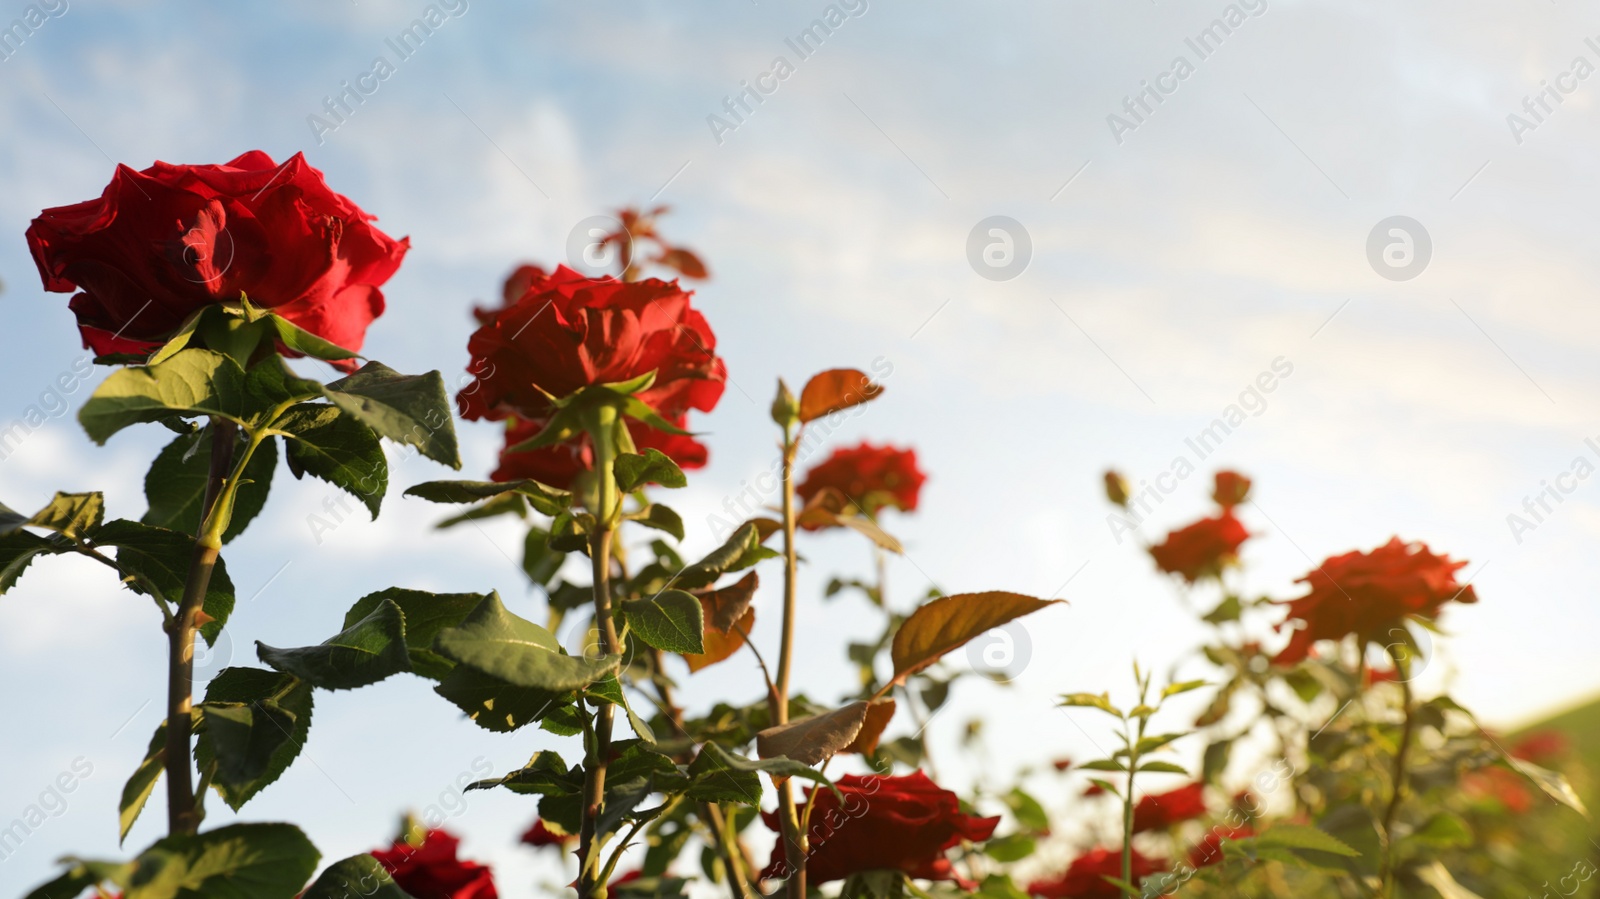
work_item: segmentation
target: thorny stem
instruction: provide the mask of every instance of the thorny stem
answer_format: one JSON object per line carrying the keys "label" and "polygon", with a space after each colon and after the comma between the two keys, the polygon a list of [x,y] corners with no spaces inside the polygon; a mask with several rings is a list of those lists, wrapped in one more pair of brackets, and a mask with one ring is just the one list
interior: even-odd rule
{"label": "thorny stem", "polygon": [[[616,631],[612,611],[610,583],[610,553],[618,503],[613,465],[617,454],[614,432],[618,425],[616,409],[602,406],[597,412],[589,432],[595,449],[595,470],[598,482],[598,501],[593,511],[596,522],[590,537],[590,554],[592,562],[595,621],[600,634],[603,652],[607,657],[621,654],[621,642]],[[590,756],[587,761],[583,813],[580,830],[578,893],[584,899],[599,899],[605,895],[606,885],[602,876],[600,856],[604,834],[597,834],[597,823],[603,808],[607,766],[609,762],[614,708],[610,702],[601,701],[598,705]]]}
{"label": "thorny stem", "polygon": [[169,642],[165,762],[167,785],[169,835],[196,833],[199,823],[191,762],[193,667],[194,641],[201,610],[220,551],[223,516],[215,515],[225,490],[237,488],[239,467],[233,465],[237,424],[219,417],[211,420],[210,464],[197,539],[182,597],[173,618],[167,622]]}
{"label": "thorny stem", "polygon": [[1408,670],[1399,654],[1395,653],[1397,680],[1402,690],[1404,715],[1399,744],[1394,762],[1392,794],[1383,816],[1382,829],[1381,896],[1392,897],[1395,891],[1394,872],[1394,827],[1398,812],[1407,791],[1407,764],[1413,737],[1415,718],[1412,691],[1409,684]]}
{"label": "thorny stem", "polygon": [[[785,426],[782,454],[782,524],[784,540],[784,613],[775,692],[769,697],[772,723],[776,725],[787,723],[796,611],[797,558],[795,544],[796,517],[795,502],[794,467],[799,435]],[[805,861],[807,853],[805,833],[801,830],[790,785],[786,781],[778,786],[779,811],[789,877],[787,884],[789,899],[806,899],[806,880]]]}

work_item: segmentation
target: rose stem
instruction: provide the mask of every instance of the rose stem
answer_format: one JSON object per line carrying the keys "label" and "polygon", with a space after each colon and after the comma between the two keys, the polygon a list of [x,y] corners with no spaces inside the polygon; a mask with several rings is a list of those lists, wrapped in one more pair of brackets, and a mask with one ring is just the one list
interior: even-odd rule
{"label": "rose stem", "polygon": [[1381,878],[1383,896],[1392,897],[1395,889],[1393,863],[1395,841],[1393,835],[1395,820],[1406,792],[1407,766],[1415,722],[1412,691],[1409,684],[1409,669],[1402,655],[1406,650],[1392,647],[1391,653],[1395,661],[1398,682],[1402,690],[1404,718],[1392,776],[1393,786],[1391,798],[1384,812],[1382,829],[1383,847]]}
{"label": "rose stem", "polygon": [[209,471],[196,544],[177,614],[168,627],[169,644],[165,763],[167,783],[169,834],[192,834],[198,830],[198,821],[191,763],[193,666],[194,642],[197,622],[220,551],[220,529],[210,527],[213,512],[226,487],[232,466],[237,425],[229,420],[215,417],[210,420],[212,429]]}
{"label": "rose stem", "polygon": [[[796,514],[795,507],[794,465],[799,435],[785,426],[782,454],[782,523],[784,542],[784,615],[778,664],[776,690],[770,698],[772,724],[777,725],[787,723],[795,623],[797,560],[795,545]],[[793,797],[787,779],[777,787],[786,856],[789,870],[788,893],[791,899],[806,899],[805,861],[807,853],[804,834],[800,828]]]}
{"label": "rose stem", "polygon": [[[595,617],[605,656],[620,654],[620,644],[612,614],[609,577],[611,544],[619,500],[616,494],[614,463],[616,455],[615,429],[620,426],[617,409],[601,405],[589,430],[595,450],[595,471],[598,483],[598,496],[595,528],[590,536]],[[579,881],[579,894],[586,899],[602,894],[606,884],[599,883],[601,843],[604,835],[597,833],[597,822],[603,808],[606,771],[609,760],[613,718],[613,705],[602,699],[597,709],[594,744],[588,761],[579,852],[582,866]]]}

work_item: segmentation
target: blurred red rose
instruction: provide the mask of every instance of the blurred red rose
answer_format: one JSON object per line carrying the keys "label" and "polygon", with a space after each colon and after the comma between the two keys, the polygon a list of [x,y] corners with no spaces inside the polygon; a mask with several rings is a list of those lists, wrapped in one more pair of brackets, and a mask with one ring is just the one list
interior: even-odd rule
{"label": "blurred red rose", "polygon": [[535,267],[524,267],[513,274],[507,290],[528,281],[520,296],[500,310],[476,312],[483,324],[469,339],[470,366],[476,380],[457,395],[463,418],[499,420],[512,416],[543,420],[552,410],[549,396],[565,397],[586,386],[627,381],[655,371],[655,382],[637,397],[666,418],[679,418],[692,409],[711,411],[721,397],[726,381],[725,363],[715,355],[715,337],[703,316],[690,305],[691,293],[681,290],[676,283],[650,279],[630,283],[611,278],[589,279],[563,266],[547,275]]}
{"label": "blurred red rose", "polygon": [[1213,500],[1224,509],[1230,509],[1246,500],[1252,484],[1251,480],[1235,472],[1226,470],[1215,473]]}
{"label": "blurred red rose", "polygon": [[421,847],[414,847],[403,841],[398,841],[389,850],[376,850],[371,853],[388,871],[397,885],[416,899],[498,899],[491,870],[483,865],[457,859],[458,838],[442,830],[429,830]]}
{"label": "blurred red rose", "polygon": [[536,847],[556,846],[561,847],[578,839],[577,835],[572,835],[556,831],[549,827],[543,819],[537,819],[522,836],[520,841],[524,844]]}
{"label": "blurred red rose", "polygon": [[1357,551],[1327,559],[1320,568],[1297,580],[1310,586],[1307,595],[1281,604],[1289,606],[1287,619],[1278,626],[1281,632],[1296,620],[1304,626],[1294,631],[1287,647],[1273,659],[1275,664],[1295,664],[1305,659],[1314,641],[1337,640],[1354,633],[1364,642],[1376,641],[1387,645],[1396,642],[1391,631],[1402,627],[1407,615],[1436,616],[1445,602],[1452,600],[1464,603],[1477,602],[1472,586],[1459,585],[1454,574],[1468,563],[1432,553],[1423,543],[1405,544],[1396,537],[1383,546],[1368,553]]}
{"label": "blurred red rose", "polygon": [[1148,794],[1137,802],[1134,809],[1133,826],[1135,833],[1166,829],[1178,823],[1205,815],[1204,784],[1196,783],[1159,794]]}
{"label": "blurred red rose", "polygon": [[1526,735],[1510,747],[1509,753],[1514,757],[1544,767],[1550,767],[1570,750],[1570,740],[1565,734],[1554,730],[1543,730]]}
{"label": "blurred red rose", "polygon": [[1239,547],[1251,536],[1229,510],[1216,517],[1204,519],[1170,533],[1162,543],[1150,547],[1150,553],[1161,571],[1180,575],[1191,584],[1204,576],[1219,574],[1223,567],[1236,559]]}
{"label": "blurred red rose", "polygon": [[[826,487],[838,490],[868,515],[875,515],[884,508],[891,506],[905,512],[917,509],[920,489],[927,477],[919,470],[915,451],[897,449],[890,446],[877,446],[864,442],[854,447],[837,449],[824,461],[812,468],[796,487],[796,493],[805,503]],[[806,527],[811,530],[821,529],[827,525],[811,524]]]}
{"label": "blurred red rose", "polygon": [[1104,795],[1109,792],[1105,787],[1098,783],[1091,783],[1084,791],[1082,795],[1086,798],[1094,797]]}
{"label": "blurred red rose", "polygon": [[[845,775],[836,781],[844,801],[825,788],[809,792],[807,799],[817,807],[811,812],[810,853],[805,866],[809,883],[816,884],[843,879],[855,873],[872,870],[899,870],[917,879],[963,881],[944,854],[963,840],[987,841],[1000,821],[1000,817],[982,818],[963,814],[956,793],[940,788],[919,770],[907,776],[891,777]],[[781,840],[760,876],[764,879],[784,879],[789,872]],[[781,831],[776,813],[762,813],[768,828]]]}
{"label": "blurred red rose", "polygon": [[1533,806],[1533,795],[1528,786],[1528,780],[1521,774],[1499,766],[1490,766],[1465,773],[1460,780],[1462,795],[1472,803],[1495,802],[1507,812],[1519,815],[1527,812]]}
{"label": "blurred red rose", "polygon": [[1207,832],[1197,844],[1192,847],[1188,855],[1188,862],[1191,867],[1198,869],[1219,863],[1223,860],[1222,843],[1231,840],[1255,836],[1255,831],[1248,825],[1234,826],[1218,825]]}
{"label": "blurred red rose", "polygon": [[[1122,879],[1121,849],[1096,848],[1074,860],[1065,872],[1056,878],[1032,882],[1027,888],[1028,894],[1046,899],[1122,899],[1123,892],[1104,878],[1109,877]],[[1147,858],[1134,849],[1131,860],[1132,880],[1136,887],[1145,878],[1164,870],[1166,866],[1164,862]]]}
{"label": "blurred red rose", "polygon": [[1068,770],[1074,762],[1069,758],[1064,757],[1054,760],[1051,764],[1054,769],[1059,772]]}
{"label": "blurred red rose", "polygon": [[[100,354],[150,352],[172,335],[191,314],[208,305],[237,302],[244,292],[254,306],[270,309],[305,330],[353,352],[361,348],[368,325],[386,308],[379,288],[396,270],[409,247],[409,239],[393,240],[370,224],[375,218],[327,186],[322,174],[297,154],[279,166],[263,151],[250,151],[223,165],[175,165],[159,162],[140,172],[120,164],[101,198],[44,210],[29,226],[27,240],[47,291],[78,292],[70,302],[86,347]],[[353,370],[353,359],[338,364]]]}
{"label": "blurred red rose", "polygon": [[[500,452],[498,466],[490,476],[493,481],[504,482],[528,478],[560,489],[570,489],[577,475],[593,467],[593,450],[586,435],[566,443],[529,451],[510,452],[509,448],[536,436],[543,427],[545,422],[514,417],[507,422],[505,446]],[[704,468],[708,458],[708,449],[692,437],[660,431],[634,419],[624,420],[639,453],[650,447],[662,452],[685,470]],[[667,417],[676,426],[685,427],[685,416]]]}

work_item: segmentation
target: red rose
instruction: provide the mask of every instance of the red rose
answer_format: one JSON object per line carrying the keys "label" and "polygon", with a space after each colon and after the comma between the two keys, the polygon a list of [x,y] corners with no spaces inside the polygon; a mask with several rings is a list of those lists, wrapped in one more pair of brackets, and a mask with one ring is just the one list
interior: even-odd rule
{"label": "red rose", "polygon": [[1527,785],[1529,781],[1521,774],[1496,765],[1465,772],[1460,781],[1462,795],[1473,803],[1496,803],[1506,811],[1516,815],[1525,814],[1533,805],[1533,797]]}
{"label": "red rose", "polygon": [[371,853],[388,871],[397,885],[416,899],[498,899],[491,870],[483,865],[457,859],[458,838],[442,830],[429,830],[421,847],[414,847],[403,841],[396,842],[389,850],[377,850]]}
{"label": "red rose", "polygon": [[[1057,878],[1032,882],[1027,889],[1028,894],[1046,899],[1122,899],[1124,893],[1104,878],[1109,877],[1122,879],[1121,849],[1096,848],[1074,860],[1065,872]],[[1165,862],[1147,858],[1134,849],[1131,856],[1132,881],[1136,887],[1144,879],[1165,869]]]}
{"label": "red rose", "polygon": [[[957,795],[936,785],[920,771],[905,776],[891,777],[845,775],[835,782],[845,801],[826,789],[813,790],[806,798],[817,807],[811,812],[810,851],[806,864],[807,879],[814,884],[843,879],[855,873],[872,870],[899,870],[916,879],[961,881],[944,853],[964,840],[980,841],[989,839],[1001,818],[979,818],[962,813]],[[781,840],[760,876],[764,879],[786,878],[789,871]],[[768,828],[781,832],[776,813],[762,814]]]}
{"label": "red rose", "polygon": [[1204,784],[1197,783],[1159,794],[1149,794],[1140,799],[1134,808],[1133,827],[1135,833],[1167,829],[1178,823],[1205,815]]}
{"label": "red rose", "polygon": [[[536,436],[545,424],[541,421],[513,418],[507,423],[505,448],[500,451],[498,466],[491,476],[492,481],[505,482],[527,478],[561,489],[570,489],[578,475],[593,468],[593,450],[586,435],[563,444],[528,451],[510,452],[509,448]],[[624,419],[639,452],[649,448],[657,449],[672,459],[682,469],[691,470],[705,467],[708,457],[707,448],[692,437],[660,431],[634,419]],[[685,424],[685,417],[668,418],[681,429]]]}
{"label": "red rose", "polygon": [[1353,632],[1364,642],[1375,640],[1386,645],[1395,642],[1390,632],[1403,626],[1403,620],[1411,614],[1434,618],[1446,601],[1477,602],[1473,588],[1457,584],[1455,573],[1468,563],[1432,553],[1423,543],[1407,544],[1394,537],[1389,543],[1368,553],[1356,551],[1327,559],[1318,569],[1297,580],[1310,586],[1307,595],[1287,602],[1288,616],[1279,627],[1280,632],[1296,620],[1304,626],[1293,632],[1289,645],[1273,660],[1277,664],[1295,664],[1306,658],[1313,643],[1319,640],[1338,640]]}
{"label": "red rose", "polygon": [[[27,231],[27,239],[47,291],[78,292],[70,302],[86,347],[100,354],[150,352],[172,335],[191,314],[208,305],[237,302],[243,292],[253,305],[272,310],[303,329],[344,348],[359,351],[369,324],[385,310],[380,287],[397,270],[410,240],[395,241],[371,225],[373,217],[327,186],[322,175],[297,154],[279,166],[261,151],[251,151],[224,165],[183,166],[158,162],[140,173],[121,165],[99,199],[44,210]],[[353,360],[339,365],[353,370]]]}
{"label": "red rose", "polygon": [[[870,516],[890,505],[907,513],[917,508],[920,489],[927,477],[918,469],[915,450],[902,450],[889,446],[875,446],[865,442],[855,447],[836,449],[830,457],[810,470],[795,490],[804,503],[826,487],[838,490]],[[812,531],[827,525],[813,524],[806,527]]]}
{"label": "red rose", "polygon": [[1233,471],[1220,471],[1215,474],[1213,500],[1224,509],[1230,509],[1246,500],[1251,486],[1251,480]]}
{"label": "red rose", "polygon": [[544,847],[549,846],[562,847],[578,839],[576,835],[572,835],[557,831],[549,827],[543,819],[537,819],[522,836],[520,842],[535,847]]}
{"label": "red rose", "polygon": [[1224,858],[1221,845],[1225,841],[1255,836],[1255,831],[1248,825],[1236,826],[1218,825],[1207,832],[1197,844],[1191,848],[1188,857],[1188,862],[1191,867],[1198,869],[1219,863]]}
{"label": "red rose", "polygon": [[1528,734],[1510,747],[1510,756],[1547,768],[1569,752],[1570,741],[1565,734],[1554,730],[1545,730]]}
{"label": "red rose", "polygon": [[1074,762],[1069,758],[1062,757],[1054,760],[1051,764],[1054,769],[1059,772],[1068,770]]}
{"label": "red rose", "polygon": [[655,371],[655,382],[637,397],[669,420],[693,410],[711,411],[721,397],[727,379],[723,361],[714,354],[715,338],[703,316],[690,306],[691,295],[672,283],[651,279],[628,283],[611,278],[589,279],[563,266],[548,276],[533,266],[516,271],[511,282],[526,278],[528,286],[516,300],[498,311],[477,313],[484,323],[468,341],[476,381],[458,395],[463,418],[501,420],[509,416],[543,420],[553,409],[547,395],[563,398],[586,386],[627,381]]}
{"label": "red rose", "polygon": [[1083,797],[1088,798],[1104,795],[1108,793],[1107,789],[1099,783],[1091,783],[1083,792]]}
{"label": "red rose", "polygon": [[1150,553],[1161,571],[1180,575],[1192,584],[1203,576],[1219,574],[1223,567],[1235,560],[1239,548],[1250,535],[1228,509],[1218,516],[1204,519],[1170,533],[1162,543],[1150,547]]}

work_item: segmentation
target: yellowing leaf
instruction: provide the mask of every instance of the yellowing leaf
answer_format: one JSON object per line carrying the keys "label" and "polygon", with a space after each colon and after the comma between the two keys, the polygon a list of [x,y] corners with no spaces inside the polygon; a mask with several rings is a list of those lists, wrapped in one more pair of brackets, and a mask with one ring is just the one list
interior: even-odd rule
{"label": "yellowing leaf", "polygon": [[894,716],[896,709],[896,701],[891,697],[872,702],[868,709],[865,721],[855,739],[839,751],[866,755],[874,752],[883,733]]}
{"label": "yellowing leaf", "polygon": [[816,765],[848,746],[855,740],[868,717],[869,703],[865,701],[856,701],[836,710],[774,726],[761,731],[756,736],[758,756],[764,759],[783,757],[808,765]]}
{"label": "yellowing leaf", "polygon": [[682,654],[692,673],[728,659],[744,645],[744,634],[750,633],[753,628],[755,616],[753,608],[747,608],[735,627],[726,632],[720,631],[710,625],[710,617],[713,613],[703,596],[701,600],[707,619],[707,625],[704,635],[704,654]]}
{"label": "yellowing leaf", "polygon": [[832,369],[818,374],[810,379],[802,391],[799,416],[802,423],[809,422],[835,412],[865,403],[881,395],[883,388],[872,381],[865,373],[855,369]]}
{"label": "yellowing leaf", "polygon": [[891,655],[894,666],[894,682],[903,683],[907,676],[932,664],[944,655],[987,631],[1062,600],[1044,600],[1005,591],[991,591],[941,597],[922,606],[905,621],[895,635]]}

